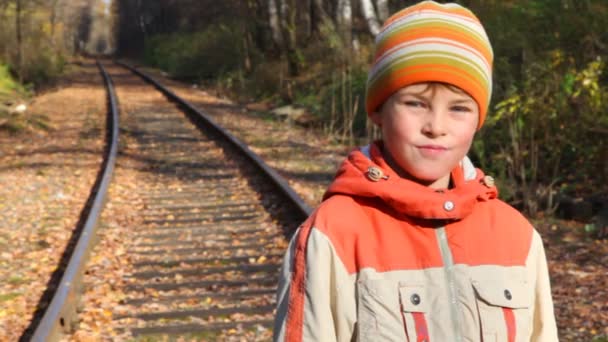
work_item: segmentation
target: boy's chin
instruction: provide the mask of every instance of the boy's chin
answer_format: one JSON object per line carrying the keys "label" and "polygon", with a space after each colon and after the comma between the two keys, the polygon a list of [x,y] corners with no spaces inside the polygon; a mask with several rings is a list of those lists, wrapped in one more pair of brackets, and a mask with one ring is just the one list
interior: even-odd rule
{"label": "boy's chin", "polygon": [[458,166],[458,162],[463,158],[457,159],[455,157],[454,162],[438,161],[418,160],[415,165],[410,165],[410,167],[406,169],[406,172],[421,183],[428,184],[436,182],[443,179],[449,179],[452,171]]}
{"label": "boy's chin", "polygon": [[418,165],[405,169],[407,173],[419,180],[427,182],[430,181],[435,181],[450,175],[453,168],[449,168],[447,165],[439,165],[432,163],[421,163]]}
{"label": "boy's chin", "polygon": [[439,183],[443,180],[447,183],[450,177],[450,171],[446,172],[417,172],[416,170],[412,170],[412,171],[402,176],[423,185],[428,186]]}

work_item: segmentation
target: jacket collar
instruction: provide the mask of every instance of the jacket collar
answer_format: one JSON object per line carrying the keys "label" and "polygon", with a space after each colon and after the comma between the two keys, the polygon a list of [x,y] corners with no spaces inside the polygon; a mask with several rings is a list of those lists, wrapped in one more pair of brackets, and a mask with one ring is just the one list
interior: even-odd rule
{"label": "jacket collar", "polygon": [[466,156],[451,173],[453,188],[439,191],[398,176],[388,165],[384,159],[381,152],[382,142],[376,142],[362,148],[352,151],[340,167],[334,181],[325,193],[324,200],[336,194],[342,194],[355,197],[372,198],[383,202],[398,212],[414,218],[424,219],[461,220],[470,214],[477,203],[489,200],[497,197],[497,188],[489,182],[484,183],[484,173],[475,167]]}

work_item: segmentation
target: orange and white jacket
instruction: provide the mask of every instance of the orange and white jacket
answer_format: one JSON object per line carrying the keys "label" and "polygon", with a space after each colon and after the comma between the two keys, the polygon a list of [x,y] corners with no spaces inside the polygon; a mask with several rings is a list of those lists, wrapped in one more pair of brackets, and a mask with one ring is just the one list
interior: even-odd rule
{"label": "orange and white jacket", "polygon": [[540,236],[520,213],[497,198],[497,191],[490,180],[466,158],[452,173],[452,189],[437,191],[397,176],[382,158],[379,142],[352,152],[341,166],[335,179],[325,195],[325,200],[297,231],[290,244],[280,276],[274,334],[275,341],[508,341],[558,341],[545,254]]}

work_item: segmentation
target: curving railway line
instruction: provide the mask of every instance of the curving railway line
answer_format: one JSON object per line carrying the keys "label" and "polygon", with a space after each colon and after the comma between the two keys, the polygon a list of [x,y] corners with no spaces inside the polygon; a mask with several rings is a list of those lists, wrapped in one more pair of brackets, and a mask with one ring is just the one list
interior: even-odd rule
{"label": "curving railway line", "polygon": [[[205,340],[228,339],[256,336],[260,339],[268,339],[272,325],[277,275],[286,244],[286,238],[311,211],[279,175],[270,168],[244,144],[211,120],[202,112],[177,96],[147,75],[125,64],[111,66],[114,72],[107,73],[102,62],[98,64],[106,82],[111,122],[105,167],[93,191],[96,195],[87,221],[51,302],[32,336],[33,341],[58,340],[70,330],[77,318],[79,295],[87,285],[82,281],[105,202],[111,200],[107,192],[114,171],[121,168],[125,153],[119,153],[119,131],[137,142],[128,154],[136,156],[147,172],[147,181],[137,186],[137,195],[142,199],[143,208],[135,214],[140,218],[133,225],[120,227],[133,236],[126,252],[132,268],[126,275],[125,297],[120,302],[123,310],[112,315],[117,329],[137,339],[186,337]],[[129,114],[136,125],[132,127],[123,127],[119,120],[120,97],[115,96],[114,83],[118,87],[135,85],[148,87],[150,92],[162,92],[165,100],[156,102],[147,110]]]}

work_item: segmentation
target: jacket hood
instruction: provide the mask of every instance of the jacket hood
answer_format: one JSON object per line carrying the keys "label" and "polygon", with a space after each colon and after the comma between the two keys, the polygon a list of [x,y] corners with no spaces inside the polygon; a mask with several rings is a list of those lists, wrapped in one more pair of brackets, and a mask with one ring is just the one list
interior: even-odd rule
{"label": "jacket hood", "polygon": [[425,219],[439,219],[456,220],[463,219],[471,213],[477,203],[496,198],[498,193],[491,177],[485,175],[480,169],[476,169],[466,156],[451,173],[452,188],[444,190],[436,190],[401,177],[397,175],[385,161],[381,152],[382,142],[376,142],[370,145],[353,150],[339,168],[335,179],[324,195],[324,200],[336,194],[341,194],[354,197],[375,199],[381,201],[398,212],[414,218]]}

